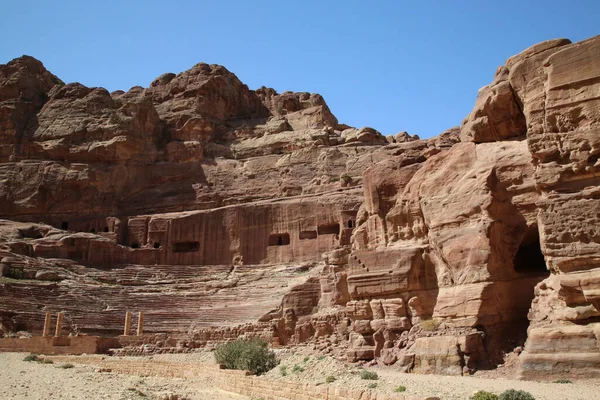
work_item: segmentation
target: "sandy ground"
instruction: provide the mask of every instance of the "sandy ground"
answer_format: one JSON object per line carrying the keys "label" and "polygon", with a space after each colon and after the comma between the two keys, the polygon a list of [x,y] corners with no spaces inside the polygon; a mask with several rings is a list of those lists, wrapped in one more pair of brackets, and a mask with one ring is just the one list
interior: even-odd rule
{"label": "sandy ground", "polygon": [[247,400],[247,397],[219,390],[211,386],[210,382],[199,380],[172,379],[149,377],[141,377],[111,373],[97,373],[93,367],[75,365],[74,368],[66,369],[60,368],[61,364],[45,364],[23,361],[26,353],[0,353],[0,399],[27,400],[81,399],[102,400],[158,400],[167,396],[177,395],[179,399],[198,400]]}
{"label": "sandy ground", "polygon": [[[378,380],[364,380],[360,378],[361,368],[341,362],[329,357],[319,357],[296,354],[280,355],[282,360],[279,366],[266,375],[296,381],[321,383],[325,384],[326,378],[332,375],[335,379],[333,385],[337,384],[353,388],[367,388],[375,383],[376,389],[386,393],[391,393],[401,385],[406,387],[404,394],[423,397],[436,396],[443,400],[467,400],[476,391],[483,390],[499,394],[508,389],[524,390],[532,394],[536,400],[583,400],[600,399],[600,379],[581,381],[572,380],[572,384],[561,384],[545,382],[524,381],[497,377],[493,379],[474,376],[459,377],[455,376],[423,375],[402,373],[392,366],[365,368],[378,374]],[[571,377],[561,377],[567,380]]]}
{"label": "sandy ground", "polygon": [[[405,374],[399,372],[393,367],[382,367],[364,368],[378,373],[378,380],[364,380],[359,377],[362,368],[344,363],[330,357],[298,354],[283,351],[278,354],[281,360],[280,365],[268,373],[269,377],[286,380],[343,386],[347,388],[367,388],[374,385],[379,392],[390,393],[400,385],[407,387],[404,394],[422,397],[436,396],[443,400],[467,400],[475,391],[484,390],[496,393],[512,388],[529,392],[538,400],[583,400],[600,399],[600,379],[580,381],[574,380],[569,385],[544,382],[521,381],[499,377],[492,379],[485,377],[454,377],[427,375]],[[132,376],[113,373],[97,373],[94,367],[77,365],[70,369],[60,368],[61,364],[44,364],[23,361],[24,353],[0,353],[0,384],[3,389],[0,399],[77,399],[160,400],[166,394],[178,394],[180,399],[199,400],[248,400],[248,398],[214,388],[209,381],[200,379],[190,380]],[[171,355],[155,355],[152,359],[176,363],[183,362],[215,363],[211,352],[200,352],[191,354]],[[325,383],[328,376],[335,378],[334,383]]]}

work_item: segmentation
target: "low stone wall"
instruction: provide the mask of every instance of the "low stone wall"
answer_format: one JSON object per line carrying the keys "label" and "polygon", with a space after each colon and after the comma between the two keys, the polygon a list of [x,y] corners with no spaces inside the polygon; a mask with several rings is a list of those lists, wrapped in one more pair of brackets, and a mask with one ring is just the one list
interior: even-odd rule
{"label": "low stone wall", "polygon": [[37,336],[29,338],[0,338],[0,352],[28,352],[36,354],[52,355],[73,354],[94,354],[105,353],[109,348],[120,347],[118,340],[115,338],[102,338],[94,336],[65,336],[61,337],[41,336]]}
{"label": "low stone wall", "polygon": [[120,373],[137,375],[176,378],[210,377],[211,382],[219,389],[240,394],[253,398],[262,398],[266,400],[405,400],[440,400],[436,397],[423,398],[397,394],[387,394],[365,389],[350,390],[334,384],[315,385],[308,383],[300,383],[254,376],[245,371],[229,370],[220,369],[219,365],[195,363],[177,363],[154,360],[127,360],[115,358],[94,356],[71,357],[67,356],[51,357],[56,362],[64,362],[97,366],[105,370]]}

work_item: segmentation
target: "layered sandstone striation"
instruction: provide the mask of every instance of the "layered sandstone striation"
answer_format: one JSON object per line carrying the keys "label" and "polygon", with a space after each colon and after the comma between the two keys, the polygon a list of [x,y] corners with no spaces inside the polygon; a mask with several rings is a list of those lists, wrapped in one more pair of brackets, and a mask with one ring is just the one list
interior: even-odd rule
{"label": "layered sandstone striation", "polygon": [[386,138],[372,128],[355,128],[340,124],[318,94],[250,90],[222,66],[199,64],[180,74],[162,74],[149,87],[113,92],[60,81],[32,57],[22,57],[0,67],[0,137],[0,252],[2,269],[0,315],[4,334],[20,330],[40,331],[45,311],[66,311],[65,329],[73,333],[118,334],[126,310],[145,312],[147,336],[131,340],[131,344],[193,348],[241,336],[261,336],[278,345],[308,345],[351,361],[379,360],[408,372],[462,374],[501,364],[505,353],[517,349],[522,377],[541,378],[568,373],[588,377],[600,371],[600,294],[598,155],[600,151],[600,37],[576,43],[561,39],[540,43],[509,59],[497,70],[491,84],[480,89],[474,108],[461,125],[426,141],[404,132]]}

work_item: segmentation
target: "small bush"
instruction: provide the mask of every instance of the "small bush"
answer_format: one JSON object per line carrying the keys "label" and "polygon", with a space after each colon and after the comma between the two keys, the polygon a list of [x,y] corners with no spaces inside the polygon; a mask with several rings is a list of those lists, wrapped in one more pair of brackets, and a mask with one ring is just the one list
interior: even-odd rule
{"label": "small bush", "polygon": [[280,366],[280,374],[283,376],[287,376],[287,366]]}
{"label": "small bush", "polygon": [[326,356],[322,355],[317,358],[320,362],[321,361],[325,359],[325,357]]}
{"label": "small bush", "polygon": [[552,383],[563,384],[569,384],[573,382],[567,379],[560,379],[555,381]]}
{"label": "small bush", "polygon": [[15,268],[10,268],[7,273],[6,276],[9,278],[16,279],[16,280],[25,278],[24,277],[24,273],[23,269]]}
{"label": "small bush", "polygon": [[256,375],[260,375],[274,368],[277,364],[275,353],[268,349],[268,343],[262,340],[254,339],[248,341],[238,340],[218,346],[214,353],[216,362],[224,365],[226,369],[246,370],[251,372]]}
{"label": "small bush", "polygon": [[33,354],[30,354],[24,358],[23,361],[29,362],[36,361],[40,361],[39,357],[37,355]]}
{"label": "small bush", "polygon": [[303,363],[304,361],[305,363],[309,361],[311,359],[309,358],[311,357],[307,356],[303,359]]}
{"label": "small bush", "polygon": [[333,376],[327,376],[326,381],[328,383],[332,383],[337,379]]}
{"label": "small bush", "polygon": [[500,400],[535,400],[535,399],[530,393],[520,390],[509,389],[500,394],[498,398]]}
{"label": "small bush", "polygon": [[362,370],[360,374],[361,379],[366,380],[377,380],[378,378],[378,374],[375,372],[368,371],[366,370]]}
{"label": "small bush", "polygon": [[404,392],[406,391],[406,387],[401,385],[402,386],[398,386],[395,390],[394,388],[394,392],[398,392],[399,393]]}
{"label": "small bush", "polygon": [[293,373],[299,373],[304,372],[304,368],[298,364],[294,365],[294,366],[292,370]]}
{"label": "small bush", "polygon": [[421,326],[423,330],[428,331],[433,331],[437,329],[440,324],[440,321],[436,319],[430,319],[428,320],[424,320],[421,322]]}
{"label": "small bush", "polygon": [[377,383],[370,383],[368,386],[369,389],[375,389],[377,387]]}
{"label": "small bush", "polygon": [[70,363],[65,363],[67,364],[63,364],[58,367],[64,369],[69,369],[74,368],[74,365]]}
{"label": "small bush", "polygon": [[349,175],[345,173],[346,174],[341,175],[340,179],[344,182],[347,183],[353,182],[352,181],[352,177]]}
{"label": "small bush", "polygon": [[484,391],[479,391],[474,394],[474,395],[470,397],[470,400],[498,400],[498,395],[495,394],[490,392]]}

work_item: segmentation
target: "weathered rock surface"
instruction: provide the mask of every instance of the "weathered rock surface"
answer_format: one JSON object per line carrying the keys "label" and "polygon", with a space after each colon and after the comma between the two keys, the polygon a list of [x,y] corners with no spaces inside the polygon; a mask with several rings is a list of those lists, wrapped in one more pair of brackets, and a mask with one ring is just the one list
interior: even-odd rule
{"label": "weathered rock surface", "polygon": [[408,372],[462,374],[500,364],[505,353],[525,345],[519,358],[522,377],[538,379],[567,373],[587,377],[600,372],[600,234],[597,229],[600,212],[599,165],[600,141],[600,36],[576,43],[561,39],[540,43],[509,59],[498,69],[492,83],[480,90],[473,110],[461,125],[426,141],[405,132],[387,138],[371,127],[355,128],[340,124],[319,94],[278,92],[265,87],[252,91],[222,66],[199,64],[182,73],[161,75],[148,87],[114,92],[61,82],[34,59],[25,56],[0,67],[0,265],[0,333],[11,335],[20,330],[40,331],[45,311],[66,311],[65,333],[119,334],[126,310],[146,313],[145,336],[127,339],[141,351],[180,351],[238,337],[259,336],[285,346],[305,344],[351,361],[379,360]]}

